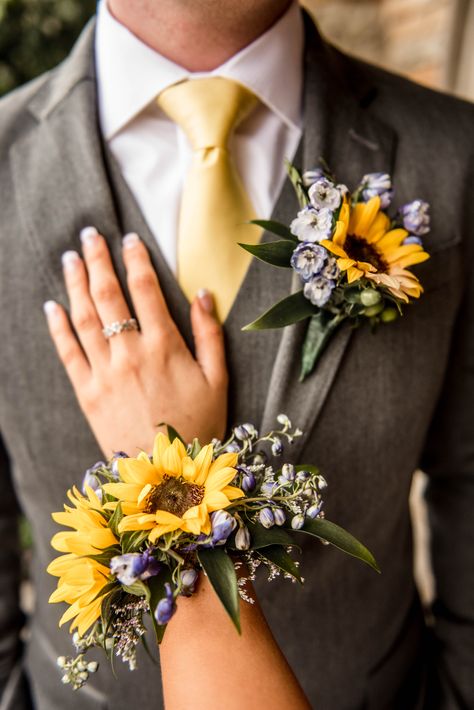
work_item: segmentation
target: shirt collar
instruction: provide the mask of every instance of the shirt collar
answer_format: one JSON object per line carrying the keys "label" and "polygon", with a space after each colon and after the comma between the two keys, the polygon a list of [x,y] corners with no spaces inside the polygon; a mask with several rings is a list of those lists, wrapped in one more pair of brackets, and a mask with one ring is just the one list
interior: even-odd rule
{"label": "shirt collar", "polygon": [[104,138],[108,140],[121,130],[155,99],[159,93],[169,86],[185,79],[213,75],[234,79],[253,91],[264,104],[273,111],[289,126],[300,128],[302,121],[301,113],[303,74],[303,56],[304,34],[301,12],[297,3],[293,2],[287,11],[270,29],[215,70],[209,73],[194,74],[164,57],[141,41],[123,25],[114,18],[107,7],[106,0],[101,0],[98,7],[97,25],[95,47],[100,122]]}

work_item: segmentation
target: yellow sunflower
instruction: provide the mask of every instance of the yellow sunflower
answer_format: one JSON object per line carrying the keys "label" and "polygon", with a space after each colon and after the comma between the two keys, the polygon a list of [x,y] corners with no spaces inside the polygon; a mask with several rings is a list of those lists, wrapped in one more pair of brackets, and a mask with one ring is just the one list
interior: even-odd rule
{"label": "yellow sunflower", "polygon": [[65,602],[70,605],[59,621],[59,626],[72,619],[71,632],[76,626],[81,637],[99,617],[103,598],[104,589],[110,580],[110,571],[108,567],[87,556],[98,555],[101,551],[119,543],[114,534],[107,526],[107,522],[101,502],[93,490],[87,486],[87,496],[83,496],[76,488],[68,492],[68,497],[74,507],[64,505],[64,512],[53,513],[52,518],[60,524],[71,528],[74,530],[56,533],[51,542],[54,549],[65,553],[51,562],[47,569],[51,575],[59,577],[57,588],[49,598],[50,603]]}
{"label": "yellow sunflower", "polygon": [[244,496],[243,490],[230,485],[237,472],[235,468],[239,456],[235,453],[225,453],[213,461],[213,445],[203,447],[194,460],[188,456],[184,445],[176,437],[171,444],[168,437],[160,432],[155,439],[152,461],[145,453],[140,453],[137,458],[125,458],[117,460],[121,482],[105,484],[104,490],[120,501],[124,516],[119,525],[120,532],[142,530],[150,530],[148,538],[153,543],[165,533],[181,530],[196,535],[201,533],[209,534],[211,530],[210,513],[227,507],[233,500]]}
{"label": "yellow sunflower", "polygon": [[396,297],[406,302],[411,298],[418,298],[423,290],[419,281],[406,267],[412,266],[428,259],[430,255],[418,244],[402,244],[409,233],[403,228],[390,229],[390,219],[380,208],[380,197],[373,197],[366,203],[358,203],[351,209],[347,203],[343,204],[332,240],[322,240],[321,244],[336,256],[339,269],[347,274],[348,283],[354,282],[363,277],[385,287]]}

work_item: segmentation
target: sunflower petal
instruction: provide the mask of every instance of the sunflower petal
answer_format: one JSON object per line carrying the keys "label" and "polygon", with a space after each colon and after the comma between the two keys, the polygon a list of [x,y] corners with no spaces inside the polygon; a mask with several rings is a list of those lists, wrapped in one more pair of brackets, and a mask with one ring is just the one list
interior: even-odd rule
{"label": "sunflower petal", "polygon": [[228,485],[235,477],[237,472],[234,468],[227,467],[220,470],[216,470],[210,473],[209,474],[204,484],[206,492],[211,492],[215,490],[220,490],[224,487]]}
{"label": "sunflower petal", "polygon": [[359,203],[354,206],[352,210],[349,226],[349,233],[364,237],[371,227],[380,209],[380,198],[377,196],[372,198],[366,203]]}
{"label": "sunflower petal", "polygon": [[196,469],[196,474],[194,482],[198,485],[203,485],[205,482],[212,462],[213,450],[213,445],[205,445],[201,450],[197,456],[194,460],[194,462]]}

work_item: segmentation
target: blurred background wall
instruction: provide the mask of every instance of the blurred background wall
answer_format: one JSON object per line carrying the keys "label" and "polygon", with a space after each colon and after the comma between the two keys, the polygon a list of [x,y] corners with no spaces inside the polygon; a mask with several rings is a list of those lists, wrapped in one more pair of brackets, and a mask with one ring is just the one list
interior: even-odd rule
{"label": "blurred background wall", "polygon": [[474,98],[474,0],[303,0],[306,6],[317,20],[323,33],[340,47],[367,60],[406,75],[421,83],[466,97]]}
{"label": "blurred background wall", "polygon": [[[474,0],[303,0],[327,37],[345,50],[396,71],[409,75],[417,81],[474,99]],[[0,0],[0,95],[58,63],[67,52],[83,25],[95,10],[96,0]]]}

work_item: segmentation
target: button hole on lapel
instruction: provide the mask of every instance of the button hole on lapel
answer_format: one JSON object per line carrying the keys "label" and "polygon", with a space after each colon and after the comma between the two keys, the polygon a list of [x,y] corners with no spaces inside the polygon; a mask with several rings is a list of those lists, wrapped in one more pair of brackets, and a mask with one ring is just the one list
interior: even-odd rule
{"label": "button hole on lapel", "polygon": [[350,137],[357,142],[361,144],[365,147],[372,151],[379,151],[379,144],[364,137],[359,135],[354,129],[350,128],[348,132]]}

